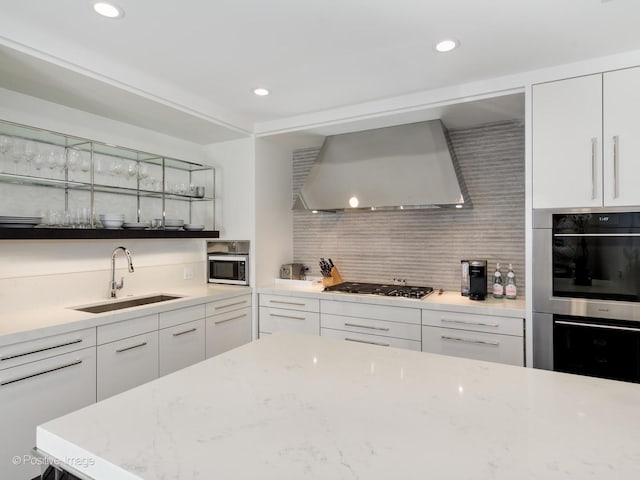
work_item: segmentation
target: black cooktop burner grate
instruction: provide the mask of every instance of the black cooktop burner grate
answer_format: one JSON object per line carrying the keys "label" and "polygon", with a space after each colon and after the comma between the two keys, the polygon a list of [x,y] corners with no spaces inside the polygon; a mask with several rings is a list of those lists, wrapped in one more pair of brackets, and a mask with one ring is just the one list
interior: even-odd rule
{"label": "black cooktop burner grate", "polygon": [[415,298],[419,299],[424,297],[433,292],[433,288],[420,286],[397,285],[393,285],[370,283],[344,282],[336,285],[325,287],[324,291],[361,294],[369,294],[385,296],[391,296],[411,298]]}

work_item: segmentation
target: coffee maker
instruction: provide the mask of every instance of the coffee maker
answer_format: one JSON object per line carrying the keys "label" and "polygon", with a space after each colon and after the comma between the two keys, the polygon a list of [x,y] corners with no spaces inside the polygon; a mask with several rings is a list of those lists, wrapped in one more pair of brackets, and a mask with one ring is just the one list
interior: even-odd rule
{"label": "coffee maker", "polygon": [[487,260],[475,260],[469,262],[469,298],[472,300],[485,300],[487,293]]}

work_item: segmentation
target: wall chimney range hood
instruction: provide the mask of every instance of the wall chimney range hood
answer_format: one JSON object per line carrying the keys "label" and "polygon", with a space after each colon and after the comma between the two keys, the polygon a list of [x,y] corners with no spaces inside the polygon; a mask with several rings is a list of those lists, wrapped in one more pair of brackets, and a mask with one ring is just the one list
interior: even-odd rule
{"label": "wall chimney range hood", "polygon": [[429,208],[463,206],[464,200],[454,162],[445,134],[444,126],[439,119],[422,122],[330,136],[326,138],[318,155],[293,206],[294,210],[332,211],[358,209],[375,210]]}

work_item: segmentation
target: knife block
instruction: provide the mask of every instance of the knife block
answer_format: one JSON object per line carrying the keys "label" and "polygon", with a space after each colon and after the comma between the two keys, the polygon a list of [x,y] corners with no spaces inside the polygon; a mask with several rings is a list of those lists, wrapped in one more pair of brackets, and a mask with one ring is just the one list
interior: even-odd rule
{"label": "knife block", "polygon": [[332,286],[338,284],[343,283],[344,280],[342,278],[337,268],[338,267],[333,266],[331,270],[331,276],[329,277],[324,277],[322,280],[323,286],[327,287],[328,286]]}

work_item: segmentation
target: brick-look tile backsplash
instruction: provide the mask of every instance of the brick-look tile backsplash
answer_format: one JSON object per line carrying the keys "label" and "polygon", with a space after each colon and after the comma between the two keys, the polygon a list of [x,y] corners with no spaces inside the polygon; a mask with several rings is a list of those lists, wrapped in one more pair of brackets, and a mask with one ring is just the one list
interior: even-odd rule
{"label": "brick-look tile backsplash", "polygon": [[[488,259],[490,275],[498,261],[505,267],[512,262],[518,281],[519,293],[524,293],[524,259],[525,243],[524,220],[525,197],[524,190],[524,127],[518,122],[503,122],[449,131],[449,137],[472,208],[459,210],[453,209],[403,210],[370,212],[354,211],[315,214],[307,211],[294,211],[294,261],[309,266],[311,275],[319,275],[318,261],[320,257],[330,257],[339,268],[345,281],[389,282],[395,277],[405,278],[408,283],[452,290],[460,290],[460,259]],[[293,155],[293,194],[294,200],[319,152],[318,148],[295,151]]]}

